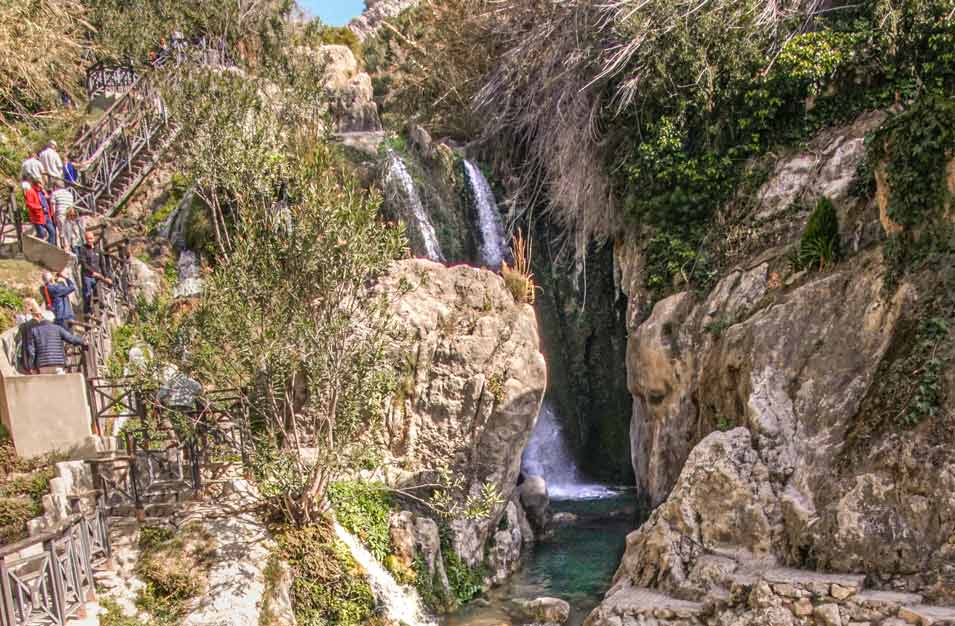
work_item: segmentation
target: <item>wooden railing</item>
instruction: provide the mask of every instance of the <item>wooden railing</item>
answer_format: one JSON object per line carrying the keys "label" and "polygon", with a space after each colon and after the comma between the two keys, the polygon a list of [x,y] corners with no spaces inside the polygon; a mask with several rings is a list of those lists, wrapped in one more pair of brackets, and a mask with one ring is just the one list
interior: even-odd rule
{"label": "wooden railing", "polygon": [[131,65],[107,65],[102,62],[98,62],[87,70],[86,83],[87,94],[90,99],[107,92],[124,93],[135,83],[138,77],[136,72]]}
{"label": "wooden railing", "polygon": [[17,244],[17,251],[22,253],[23,247],[22,231],[23,227],[21,210],[14,190],[10,190],[7,200],[0,208],[0,243],[5,242],[8,237],[15,237]]}
{"label": "wooden railing", "polygon": [[139,516],[146,505],[156,498],[188,492],[196,496],[202,491],[205,475],[214,475],[221,468],[236,460],[247,461],[251,437],[241,395],[232,390],[218,390],[196,395],[189,406],[170,407],[161,402],[157,392],[144,393],[132,378],[98,378],[88,380],[97,434],[117,436],[125,443],[125,453],[93,461],[104,469],[99,472],[104,500],[110,508],[132,504]]}
{"label": "wooden railing", "polygon": [[94,512],[75,515],[59,528],[0,548],[0,625],[7,626],[63,625],[72,617],[81,613],[85,603],[93,599],[95,593],[93,568],[110,558],[111,553],[105,507],[100,500]]}

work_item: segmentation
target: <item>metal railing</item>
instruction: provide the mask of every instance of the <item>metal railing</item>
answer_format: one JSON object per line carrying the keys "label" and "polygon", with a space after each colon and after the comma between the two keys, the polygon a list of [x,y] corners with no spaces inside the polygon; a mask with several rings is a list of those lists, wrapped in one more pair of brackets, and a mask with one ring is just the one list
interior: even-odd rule
{"label": "metal railing", "polygon": [[111,551],[105,507],[100,500],[92,513],[75,515],[59,528],[0,548],[0,626],[37,626],[51,624],[62,626],[72,617],[81,613],[85,603],[93,599],[95,592],[93,568],[109,559]]}

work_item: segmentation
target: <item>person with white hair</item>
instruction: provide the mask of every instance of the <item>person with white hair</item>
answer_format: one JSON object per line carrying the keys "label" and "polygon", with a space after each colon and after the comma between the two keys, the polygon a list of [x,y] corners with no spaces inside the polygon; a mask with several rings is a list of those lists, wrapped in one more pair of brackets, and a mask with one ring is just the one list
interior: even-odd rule
{"label": "person with white hair", "polygon": [[20,181],[27,181],[30,183],[44,182],[45,167],[39,158],[39,153],[33,153],[21,164],[20,177]]}
{"label": "person with white hair", "polygon": [[47,178],[47,184],[50,185],[55,181],[62,180],[64,163],[57,150],[57,144],[54,140],[50,140],[43,151],[39,152],[38,157],[44,169],[44,173]]}
{"label": "person with white hair", "polygon": [[25,346],[26,362],[32,365],[32,374],[63,374],[67,365],[66,358],[65,343],[86,347],[86,340],[71,333],[54,323],[54,315],[52,311],[44,311],[42,320],[32,328]]}
{"label": "person with white hair", "polygon": [[55,276],[49,271],[44,271],[42,275],[43,284],[40,289],[44,301],[48,310],[53,311],[55,323],[65,329],[69,330],[69,322],[75,318],[70,299],[70,295],[76,291],[76,286],[72,280],[64,275],[63,270]]}

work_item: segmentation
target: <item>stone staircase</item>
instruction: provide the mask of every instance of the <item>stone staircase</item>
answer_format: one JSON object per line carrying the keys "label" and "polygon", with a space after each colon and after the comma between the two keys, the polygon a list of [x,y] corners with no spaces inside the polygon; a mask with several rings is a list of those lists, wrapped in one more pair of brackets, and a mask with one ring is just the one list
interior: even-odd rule
{"label": "stone staircase", "polygon": [[[587,620],[586,626],[755,626],[955,626],[955,608],[927,604],[921,594],[866,589],[864,575],[832,574],[778,567],[747,567],[720,556],[705,556],[700,559],[711,575],[715,570],[723,574],[696,581],[702,588],[685,588],[672,595],[655,590],[634,587],[623,583],[614,587],[600,606]],[[695,596],[692,600],[676,596]],[[694,572],[701,571],[699,562]]]}

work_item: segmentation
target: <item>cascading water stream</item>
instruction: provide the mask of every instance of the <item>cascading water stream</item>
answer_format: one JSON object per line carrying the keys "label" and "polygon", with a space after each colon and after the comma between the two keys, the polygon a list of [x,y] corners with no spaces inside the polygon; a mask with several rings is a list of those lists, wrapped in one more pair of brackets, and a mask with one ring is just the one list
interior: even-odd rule
{"label": "cascading water stream", "polygon": [[383,608],[387,619],[409,626],[435,626],[435,622],[429,619],[420,598],[413,587],[402,588],[382,566],[361,544],[356,538],[337,523],[334,526],[336,534],[348,547],[355,560],[366,572],[374,595]]}
{"label": "cascading water stream", "polygon": [[476,164],[466,159],[464,165],[472,193],[478,221],[480,261],[482,265],[495,271],[500,271],[503,260],[506,260],[505,233],[493,192],[486,178]]}
{"label": "cascading water stream", "polygon": [[524,453],[522,461],[522,470],[526,475],[541,476],[546,480],[549,495],[554,499],[582,499],[602,498],[614,496],[616,492],[602,485],[587,482],[582,477],[572,453],[569,447],[557,414],[552,405],[545,400],[541,408],[536,425]]}
{"label": "cascading water stream", "polygon": [[393,150],[389,150],[386,182],[400,197],[399,210],[405,209],[403,217],[409,218],[419,237],[425,256],[433,261],[444,262],[445,260],[433,226],[416,189],[414,181],[400,157]]}

